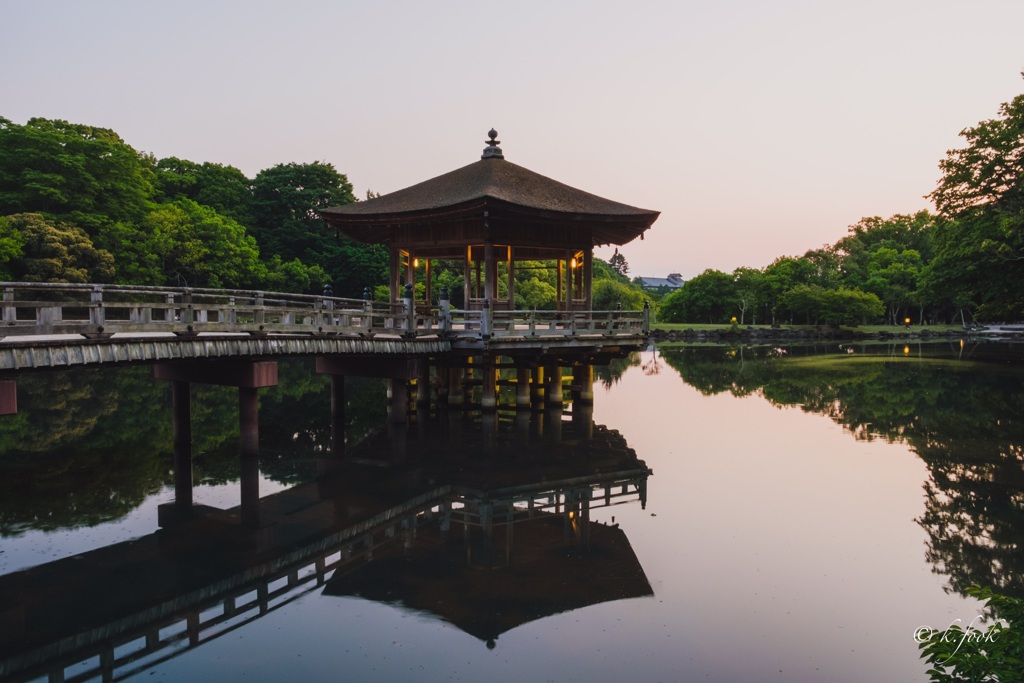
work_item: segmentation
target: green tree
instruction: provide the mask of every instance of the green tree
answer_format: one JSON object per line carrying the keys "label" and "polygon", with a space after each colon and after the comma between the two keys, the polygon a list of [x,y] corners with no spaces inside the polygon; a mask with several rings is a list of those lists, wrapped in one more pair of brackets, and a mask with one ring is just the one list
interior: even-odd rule
{"label": "green tree", "polygon": [[114,272],[114,256],[104,249],[97,249],[85,231],[74,225],[50,222],[43,215],[36,213],[24,213],[10,216],[5,219],[9,228],[19,235],[21,243],[21,255],[8,264],[11,279],[35,282],[64,282],[68,283],[111,282]]}
{"label": "green tree", "polygon": [[554,310],[557,305],[557,291],[553,285],[535,276],[527,280],[516,284],[516,306],[525,310]]}
{"label": "green tree", "polygon": [[593,281],[592,292],[592,306],[594,310],[603,311],[617,310],[620,306],[622,310],[642,310],[644,303],[647,298],[645,294],[632,285],[609,279]]}
{"label": "green tree", "polygon": [[79,226],[93,237],[101,226],[120,221],[137,221],[148,211],[153,193],[153,175],[148,160],[127,144],[113,130],[33,117],[23,127],[0,117],[0,215],[23,213],[40,213],[52,218]]}
{"label": "green tree", "polygon": [[918,300],[917,290],[921,271],[921,258],[916,250],[910,249],[900,252],[883,246],[874,252],[868,265],[868,280],[864,284],[864,289],[877,295],[885,304],[890,324],[897,324],[901,319],[900,311]]}
{"label": "green tree", "polygon": [[765,299],[772,317],[773,325],[778,315],[792,314],[784,305],[783,297],[787,291],[799,285],[814,285],[821,286],[815,281],[819,269],[809,259],[784,256],[776,259],[764,269],[764,285]]}
{"label": "green tree", "polygon": [[739,311],[739,324],[746,324],[746,316],[749,311],[752,318],[752,324],[756,324],[757,312],[766,302],[766,289],[764,272],[753,268],[741,267],[733,271],[733,277],[735,282],[736,300]]}
{"label": "green tree", "polygon": [[118,277],[120,282],[135,284],[243,288],[263,283],[268,270],[260,260],[255,241],[240,224],[188,199],[182,199],[160,206],[148,214],[137,230],[132,224],[118,223],[101,234],[104,244],[121,244]]}
{"label": "green tree", "polygon": [[13,280],[11,266],[13,262],[21,258],[23,254],[24,237],[19,229],[14,225],[8,217],[0,216],[0,278],[7,280]]}
{"label": "green tree", "polygon": [[161,200],[169,202],[179,199],[188,199],[213,208],[220,214],[247,226],[252,225],[252,183],[238,168],[208,162],[201,164],[169,156],[154,163],[155,184]]}
{"label": "green tree", "polygon": [[615,272],[624,277],[628,277],[629,266],[624,256],[616,248],[612,256],[609,258],[608,263]]}
{"label": "green tree", "polygon": [[659,308],[659,317],[666,322],[702,322],[713,323],[726,321],[736,309],[736,284],[732,275],[713,269],[709,269],[687,281],[681,288],[662,299]]}
{"label": "green tree", "polygon": [[940,162],[941,178],[930,196],[940,214],[958,224],[940,233],[941,241],[937,244],[935,264],[928,272],[927,291],[934,292],[942,285],[956,288],[955,299],[978,303],[977,316],[982,319],[1015,319],[1024,315],[1024,93],[999,107],[999,116],[962,131],[961,135],[968,143],[966,147],[948,151],[945,159]]}
{"label": "green tree", "polygon": [[279,255],[284,262],[297,258],[306,264],[320,266],[333,281],[333,290],[337,296],[360,297],[364,288],[386,283],[388,279],[388,259],[386,250],[380,245],[366,245],[328,231],[319,215],[318,210],[355,201],[350,182],[330,164],[315,162],[303,164],[290,163],[263,170],[253,180],[252,233],[266,256]]}
{"label": "green tree", "polygon": [[332,241],[334,236],[327,231],[317,211],[331,206],[347,204],[355,201],[351,185],[345,176],[337,172],[332,165],[320,162],[302,164],[292,163],[278,165],[259,172],[253,182],[253,218],[252,233],[267,254],[278,254],[284,259],[299,258],[304,260],[311,254],[322,253],[329,237]]}
{"label": "green tree", "polygon": [[831,290],[823,290],[820,312],[824,323],[835,326],[844,325],[854,326],[879,319],[885,313],[885,307],[881,299],[874,294],[855,289],[848,289],[843,287]]}

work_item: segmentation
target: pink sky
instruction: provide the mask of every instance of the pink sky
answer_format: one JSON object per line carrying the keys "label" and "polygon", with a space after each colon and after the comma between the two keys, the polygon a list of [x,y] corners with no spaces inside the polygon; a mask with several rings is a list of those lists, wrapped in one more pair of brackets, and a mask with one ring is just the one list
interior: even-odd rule
{"label": "pink sky", "polygon": [[324,0],[147,3],[122,1],[3,0],[0,4],[0,115],[21,124],[34,115],[113,128],[134,148],[155,154],[234,165],[250,176],[277,163],[326,161],[348,176],[358,194],[393,191],[477,160],[490,127],[498,129],[506,159],[589,192],[663,213],[646,238],[623,247],[632,275],[691,277],[707,268],[762,267],[779,255],[796,255],[839,239],[862,217],[924,210],[946,149],[961,145],[959,130],[997,115],[999,105],[1022,92],[1024,4],[1018,0],[868,0],[852,3],[781,0],[774,2],[532,2],[344,2]]}

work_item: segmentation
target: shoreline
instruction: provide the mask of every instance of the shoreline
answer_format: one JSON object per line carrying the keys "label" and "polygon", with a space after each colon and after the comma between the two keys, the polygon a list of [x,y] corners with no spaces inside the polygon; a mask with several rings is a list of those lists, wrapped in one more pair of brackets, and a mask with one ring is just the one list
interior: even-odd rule
{"label": "shoreline", "polygon": [[675,341],[751,341],[755,342],[825,340],[843,341],[934,340],[969,338],[990,341],[1024,341],[1024,325],[997,326],[993,325],[953,330],[932,331],[925,327],[915,327],[910,329],[896,328],[891,331],[860,332],[850,329],[835,329],[822,326],[805,329],[764,328],[750,327],[735,329],[728,328],[703,330],[689,328],[681,330],[651,329],[650,338],[654,342]]}

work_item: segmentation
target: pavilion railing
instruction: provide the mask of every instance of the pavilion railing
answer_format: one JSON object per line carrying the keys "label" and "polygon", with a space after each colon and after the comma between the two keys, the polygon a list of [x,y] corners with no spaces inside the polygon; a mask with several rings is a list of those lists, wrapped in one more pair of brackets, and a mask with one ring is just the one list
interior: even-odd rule
{"label": "pavilion railing", "polygon": [[334,335],[397,335],[407,338],[422,336],[493,338],[599,336],[608,337],[645,335],[649,330],[649,310],[637,311],[542,311],[492,310],[488,305],[478,310],[453,310],[447,299],[442,299],[438,308],[423,309],[415,306],[410,297],[394,304],[339,297],[244,290],[89,284],[0,282],[0,337],[76,334],[93,339],[105,339],[116,333],[129,334],[167,333],[185,337],[205,333],[265,335],[272,334]]}

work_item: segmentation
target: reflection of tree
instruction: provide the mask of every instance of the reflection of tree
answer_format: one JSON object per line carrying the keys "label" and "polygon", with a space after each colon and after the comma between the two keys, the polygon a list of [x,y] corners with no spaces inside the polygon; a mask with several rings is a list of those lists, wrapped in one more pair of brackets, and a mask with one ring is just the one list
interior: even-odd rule
{"label": "reflection of tree", "polygon": [[974,350],[971,362],[956,362],[960,348],[945,349],[941,359],[918,350],[907,354],[901,345],[895,349],[880,347],[869,353],[815,355],[807,348],[733,350],[722,347],[665,349],[661,357],[689,383],[705,394],[728,392],[738,396],[758,393],[774,404],[800,406],[803,410],[828,416],[861,440],[880,439],[905,443],[925,461],[931,475],[925,486],[926,511],[918,521],[929,533],[927,556],[936,572],[950,576],[950,589],[962,592],[970,584],[990,585],[1015,596],[1024,596],[1024,418],[1024,396],[1019,389],[1023,373],[1004,364],[986,363],[1006,354],[1005,346],[992,349],[993,358],[983,349]]}
{"label": "reflection of tree", "polygon": [[[169,384],[154,380],[150,367],[137,366],[117,368],[77,369],[24,375],[18,378],[19,414],[0,418],[0,535],[10,535],[29,528],[49,530],[93,525],[120,518],[135,508],[148,496],[173,483],[172,458],[172,427]],[[330,439],[329,378],[316,374],[308,361],[282,361],[279,365],[280,385],[260,391],[261,469],[271,479],[288,483],[311,479],[316,471],[314,460]],[[196,384],[192,386],[193,478],[196,484],[226,483],[240,478],[238,396],[237,389]],[[351,441],[386,420],[383,380],[349,378],[346,382],[346,430]]]}
{"label": "reflection of tree", "polygon": [[85,370],[54,372],[18,378],[20,412],[16,420],[0,420],[0,533],[8,535],[30,527],[47,530],[69,527],[89,526],[125,515],[161,486],[170,450],[171,424],[162,425],[157,418],[167,419],[165,389],[154,384],[148,367],[104,372]]}
{"label": "reflection of tree", "polygon": [[618,382],[626,370],[631,367],[642,364],[639,354],[630,354],[629,356],[619,359],[613,359],[606,365],[593,367],[595,380],[600,382],[605,388],[609,388]]}

